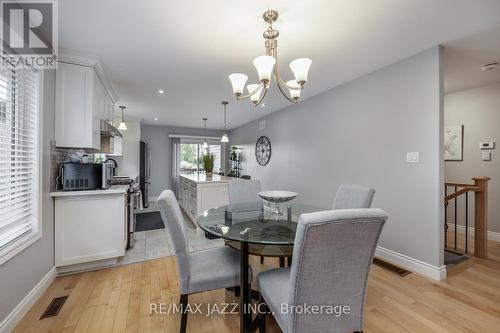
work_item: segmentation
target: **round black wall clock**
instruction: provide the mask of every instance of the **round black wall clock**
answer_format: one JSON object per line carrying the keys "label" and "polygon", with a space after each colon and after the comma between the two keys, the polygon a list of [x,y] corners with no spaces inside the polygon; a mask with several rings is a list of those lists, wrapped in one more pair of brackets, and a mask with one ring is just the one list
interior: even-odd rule
{"label": "round black wall clock", "polygon": [[269,140],[266,136],[262,136],[257,140],[255,148],[255,153],[256,159],[259,164],[259,165],[263,166],[267,165],[271,157],[271,144]]}

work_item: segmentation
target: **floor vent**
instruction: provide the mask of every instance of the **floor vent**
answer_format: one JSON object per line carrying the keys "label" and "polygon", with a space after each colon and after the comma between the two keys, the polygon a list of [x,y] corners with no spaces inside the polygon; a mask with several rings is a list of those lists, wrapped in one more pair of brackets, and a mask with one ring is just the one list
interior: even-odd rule
{"label": "floor vent", "polygon": [[411,273],[411,272],[399,267],[385,261],[379,259],[374,257],[373,262],[374,264],[397,275],[403,277]]}
{"label": "floor vent", "polygon": [[65,296],[61,297],[58,297],[53,299],[45,311],[40,318],[40,320],[41,320],[48,317],[58,316],[57,315],[64,304],[68,297],[69,296]]}

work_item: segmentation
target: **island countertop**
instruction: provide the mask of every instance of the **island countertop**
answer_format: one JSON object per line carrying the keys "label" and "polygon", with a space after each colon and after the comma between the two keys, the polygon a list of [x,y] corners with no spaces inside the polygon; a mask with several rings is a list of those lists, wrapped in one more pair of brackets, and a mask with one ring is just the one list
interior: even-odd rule
{"label": "island countertop", "polygon": [[207,178],[205,174],[179,174],[180,177],[193,182],[198,183],[225,183],[231,180],[238,180],[238,178],[223,176],[218,175],[214,174],[211,178]]}

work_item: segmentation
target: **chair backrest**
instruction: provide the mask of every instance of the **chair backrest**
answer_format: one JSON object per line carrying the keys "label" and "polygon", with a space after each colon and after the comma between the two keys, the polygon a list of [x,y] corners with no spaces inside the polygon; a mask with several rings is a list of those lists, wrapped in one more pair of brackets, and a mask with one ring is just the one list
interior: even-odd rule
{"label": "chair backrest", "polygon": [[[291,312],[289,324],[287,332],[347,332],[362,331],[364,315],[364,305],[368,276],[377,243],[383,226],[387,218],[386,212],[378,209],[352,209],[324,211],[305,214],[300,215],[293,251],[294,255],[291,268],[289,304],[298,306],[311,305],[319,305],[332,306],[329,314],[327,307],[322,310],[323,315]],[[350,310],[348,315],[346,310],[343,306],[348,306]],[[341,310],[333,307],[340,306]]]}
{"label": "chair backrest", "polygon": [[356,185],[350,185],[342,184],[339,188],[336,195],[333,205],[333,210],[340,209],[353,209],[370,208],[375,193],[375,189]]}
{"label": "chair backrest", "polygon": [[228,193],[229,205],[233,205],[238,204],[252,202],[259,202],[263,200],[256,194],[262,191],[261,185],[259,180],[231,180],[227,182],[228,186]]}
{"label": "chair backrest", "polygon": [[189,252],[188,239],[184,227],[184,219],[178,203],[173,192],[170,190],[164,190],[157,199],[157,205],[159,206],[161,215],[166,228],[170,236],[176,257],[179,274],[180,288],[182,294],[188,294],[189,266]]}

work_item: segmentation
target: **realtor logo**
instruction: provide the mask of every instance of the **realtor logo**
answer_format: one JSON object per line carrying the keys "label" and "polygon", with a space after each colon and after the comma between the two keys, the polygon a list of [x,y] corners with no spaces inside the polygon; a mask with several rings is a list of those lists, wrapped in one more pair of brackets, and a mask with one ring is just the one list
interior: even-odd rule
{"label": "realtor logo", "polygon": [[2,23],[1,22],[2,54],[2,58],[1,67],[20,68],[26,67],[45,68],[55,68],[57,51],[57,9],[57,3],[51,0],[33,1],[23,0],[13,1],[1,0],[0,3]]}

